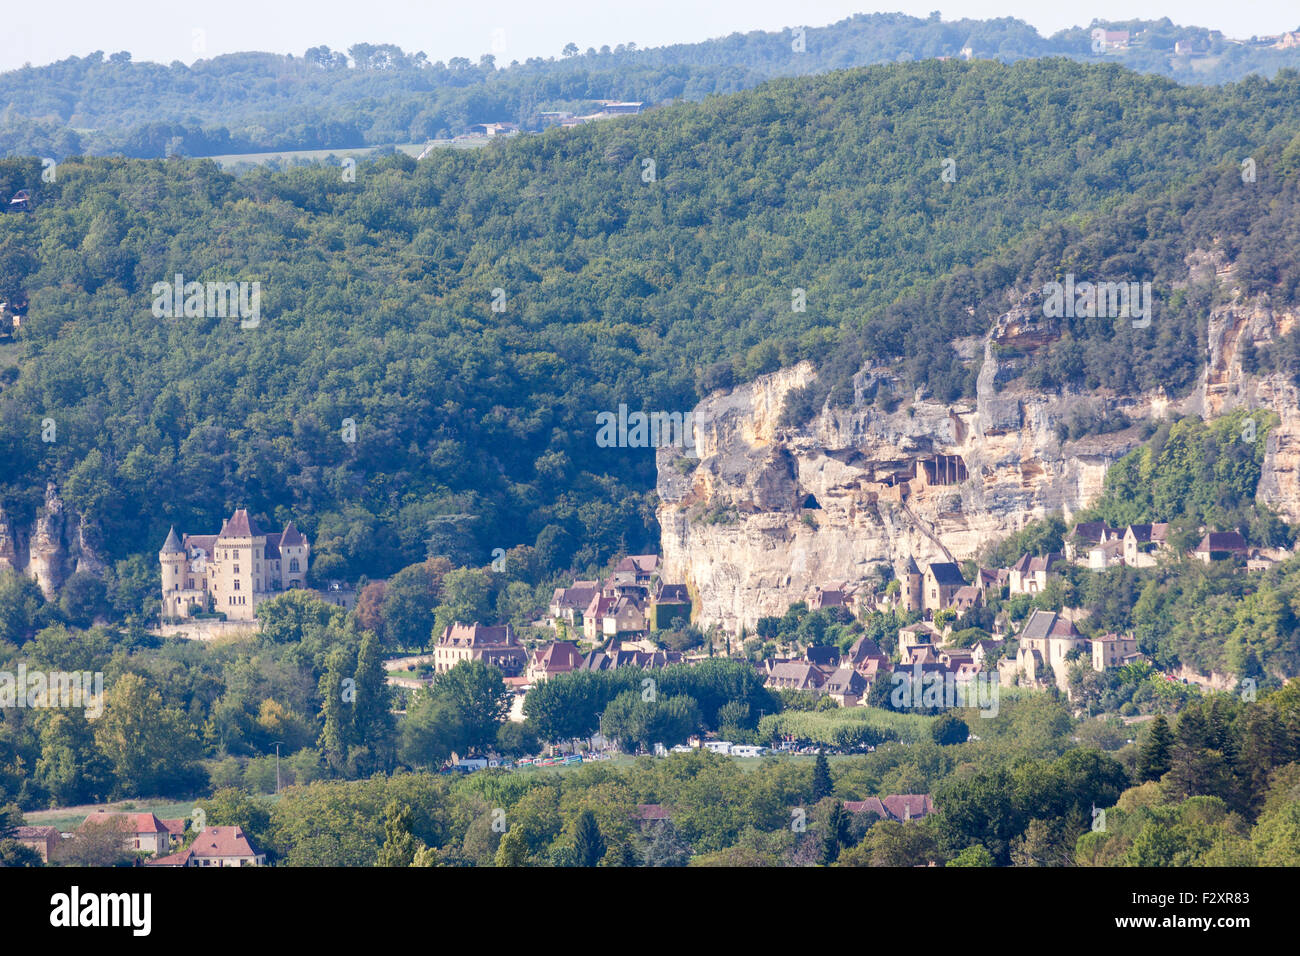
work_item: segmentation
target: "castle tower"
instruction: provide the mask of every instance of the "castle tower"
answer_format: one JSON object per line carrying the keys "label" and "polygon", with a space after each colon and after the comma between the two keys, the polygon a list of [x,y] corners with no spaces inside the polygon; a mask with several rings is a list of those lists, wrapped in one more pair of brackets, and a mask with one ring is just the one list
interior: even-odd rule
{"label": "castle tower", "polygon": [[217,611],[224,612],[230,620],[253,620],[257,600],[266,590],[265,564],[266,538],[245,509],[237,509],[226,522],[215,543],[215,561],[217,569],[213,580],[213,591]]}
{"label": "castle tower", "polygon": [[285,589],[305,586],[309,555],[309,544],[290,519],[283,532],[279,541],[281,585]]}
{"label": "castle tower", "polygon": [[186,554],[176,533],[173,525],[159,554],[161,570],[163,597],[162,618],[186,616],[188,602],[180,593],[185,587]]}
{"label": "castle tower", "polygon": [[922,572],[913,558],[909,556],[905,565],[903,574],[900,581],[902,599],[905,611],[919,610],[922,606],[923,578]]}

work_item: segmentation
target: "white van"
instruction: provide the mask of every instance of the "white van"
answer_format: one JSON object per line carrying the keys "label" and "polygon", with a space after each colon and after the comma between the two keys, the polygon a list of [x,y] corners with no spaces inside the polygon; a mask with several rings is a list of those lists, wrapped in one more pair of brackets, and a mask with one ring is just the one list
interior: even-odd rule
{"label": "white van", "polygon": [[733,745],[730,751],[731,755],[741,757],[757,757],[762,756],[765,752],[766,748],[754,745]]}

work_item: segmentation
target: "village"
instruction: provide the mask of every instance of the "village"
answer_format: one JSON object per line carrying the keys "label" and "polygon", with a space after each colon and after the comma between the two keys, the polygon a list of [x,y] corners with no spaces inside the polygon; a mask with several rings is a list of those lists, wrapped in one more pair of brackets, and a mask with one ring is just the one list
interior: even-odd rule
{"label": "village", "polygon": [[[1133,634],[1106,633],[1089,639],[1080,632],[1070,612],[1032,608],[1023,622],[1010,622],[1004,610],[992,618],[989,637],[961,647],[952,640],[991,599],[1041,595],[1068,564],[1098,572],[1117,566],[1152,567],[1164,557],[1173,557],[1166,523],[1152,523],[1113,528],[1099,521],[1075,525],[1062,552],[1024,556],[1007,568],[979,568],[969,581],[956,561],[920,563],[909,558],[902,575],[882,588],[870,583],[829,583],[816,589],[804,599],[808,612],[832,611],[845,621],[890,613],[915,620],[897,629],[893,654],[865,635],[843,651],[833,646],[784,644],[775,654],[754,662],[770,689],[808,692],[844,707],[867,706],[872,685],[901,669],[968,683],[982,673],[995,674],[1001,687],[1057,688],[1068,697],[1067,664],[1082,656],[1099,673],[1145,661]],[[390,662],[390,667],[428,670],[425,676],[389,676],[399,686],[417,688],[462,660],[482,660],[499,668],[517,695],[514,719],[522,720],[521,701],[531,686],[562,673],[629,667],[650,669],[702,660],[720,653],[741,657],[745,634],[686,651],[667,650],[658,639],[664,630],[689,624],[693,605],[686,584],[663,582],[657,554],[625,556],[605,580],[577,580],[554,591],[545,622],[557,637],[526,649],[511,626],[456,622],[445,629],[431,654]],[[1189,556],[1202,563],[1236,561],[1244,572],[1261,570],[1288,556],[1285,550],[1250,548],[1240,533],[1211,531],[1204,534]]]}

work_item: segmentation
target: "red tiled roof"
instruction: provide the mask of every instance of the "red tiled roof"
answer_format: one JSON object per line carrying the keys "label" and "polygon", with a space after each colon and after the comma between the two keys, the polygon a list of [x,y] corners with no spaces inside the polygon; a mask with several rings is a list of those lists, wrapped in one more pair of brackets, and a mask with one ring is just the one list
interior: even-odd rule
{"label": "red tiled roof", "polygon": [[202,831],[191,846],[193,853],[201,858],[230,857],[254,857],[258,855],[249,842],[239,826],[210,826]]}
{"label": "red tiled roof", "polygon": [[153,813],[121,813],[96,810],[87,816],[82,825],[93,822],[98,823],[113,819],[125,819],[132,828],[131,832],[136,834],[153,833],[165,833],[169,831]]}
{"label": "red tiled roof", "polygon": [[163,866],[182,867],[187,865],[194,854],[192,848],[188,848],[173,854],[144,861],[146,866]]}
{"label": "red tiled roof", "polygon": [[225,524],[222,531],[222,536],[241,537],[261,536],[261,532],[255,522],[249,515],[246,509],[236,509],[231,518]]}
{"label": "red tiled roof", "polygon": [[933,812],[934,808],[929,794],[907,794],[888,796],[884,797],[882,802],[892,818],[901,821],[905,819],[917,819]]}

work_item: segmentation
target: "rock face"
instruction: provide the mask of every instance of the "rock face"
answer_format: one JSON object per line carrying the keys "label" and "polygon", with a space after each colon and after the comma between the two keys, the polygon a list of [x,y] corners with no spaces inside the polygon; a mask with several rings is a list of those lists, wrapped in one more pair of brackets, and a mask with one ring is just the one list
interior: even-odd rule
{"label": "rock face", "polygon": [[58,494],[55,483],[47,484],[44,506],[38,510],[35,521],[25,530],[16,526],[0,507],[0,566],[27,573],[36,579],[47,599],[55,597],[60,587],[73,572],[101,574],[105,568],[94,543],[97,539],[94,529],[67,508]]}
{"label": "rock face", "polygon": [[775,372],[729,392],[710,396],[696,409],[696,460],[671,447],[658,449],[661,542],[665,579],[688,583],[699,609],[698,625],[736,631],[808,597],[814,588],[870,580],[875,566],[885,562],[898,574],[909,556],[920,562],[973,558],[981,547],[1057,510],[1069,516],[1097,498],[1108,467],[1141,442],[1139,426],[1065,442],[1056,429],[1085,405],[1098,415],[1124,414],[1132,421],[1193,413],[1210,418],[1239,407],[1273,409],[1283,421],[1269,433],[1259,497],[1291,521],[1300,520],[1300,393],[1285,377],[1251,377],[1241,370],[1241,347],[1247,340],[1263,345],[1291,328],[1296,315],[1240,302],[1216,309],[1209,319],[1210,354],[1199,386],[1177,402],[1160,391],[1129,395],[1091,393],[1045,394],[1012,387],[997,392],[999,344],[1030,355],[1049,340],[1029,307],[1010,310],[984,340],[963,347],[984,352],[975,401],[949,405],[921,398],[889,414],[865,399],[875,379],[889,379],[888,368],[863,368],[852,407],[827,408],[802,428],[778,425],[785,395],[817,374],[809,363]]}

